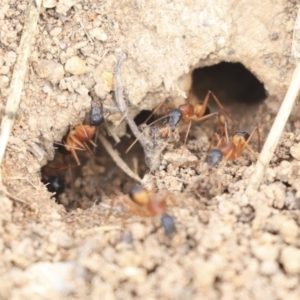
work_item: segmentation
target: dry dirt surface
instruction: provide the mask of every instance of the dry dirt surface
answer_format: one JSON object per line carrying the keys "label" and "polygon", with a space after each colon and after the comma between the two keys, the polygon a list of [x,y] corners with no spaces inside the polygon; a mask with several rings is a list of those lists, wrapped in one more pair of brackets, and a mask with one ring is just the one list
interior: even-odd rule
{"label": "dry dirt surface", "polygon": [[[0,195],[0,299],[7,299],[248,299],[300,299],[300,135],[299,108],[296,104],[258,192],[249,198],[244,192],[258,156],[244,150],[241,157],[233,161],[224,161],[210,171],[205,160],[211,137],[217,128],[214,118],[204,123],[193,123],[187,145],[182,144],[187,127],[181,124],[165,139],[157,126],[141,126],[145,131],[144,138],[152,143],[151,153],[145,154],[139,143],[126,155],[125,150],[135,139],[124,121],[114,130],[124,114],[132,119],[142,110],[151,110],[167,97],[178,103],[183,97],[194,69],[192,87],[199,102],[211,88],[232,116],[228,123],[230,135],[237,130],[251,131],[258,126],[263,144],[290,80],[293,64],[290,60],[293,27],[298,8],[296,1],[205,1],[158,1],[44,0],[41,11],[17,118],[7,148],[2,170],[3,181],[11,197]],[[5,108],[12,71],[18,54],[18,47],[28,5],[34,5],[34,1],[2,0],[0,10],[0,107]],[[152,217],[128,198],[129,191],[137,182],[121,171],[98,137],[104,137],[135,174],[142,178],[142,186],[167,200],[169,214],[175,221],[176,234],[170,238],[166,235],[159,217]],[[92,157],[87,151],[78,151],[81,166],[76,166],[75,158],[54,151],[53,143],[61,141],[64,135],[88,115],[92,101],[103,104],[106,123],[99,128]],[[121,70],[125,101],[128,107],[122,115],[116,107],[114,79],[117,60],[121,51],[127,55]],[[47,181],[50,175],[64,181],[64,190],[59,196],[51,195],[41,180]],[[255,136],[251,145],[256,152],[259,144]],[[217,108],[210,102],[211,112]]]}

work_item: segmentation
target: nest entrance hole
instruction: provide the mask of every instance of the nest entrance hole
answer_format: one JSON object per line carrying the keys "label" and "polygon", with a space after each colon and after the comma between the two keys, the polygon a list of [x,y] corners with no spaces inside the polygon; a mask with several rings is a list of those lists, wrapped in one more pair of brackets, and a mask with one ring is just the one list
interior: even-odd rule
{"label": "nest entrance hole", "polygon": [[[53,166],[57,166],[57,169],[43,169],[44,177],[50,176],[51,184],[56,185],[55,178],[59,178],[63,183],[65,188],[63,192],[56,198],[58,203],[63,204],[67,210],[72,210],[78,208],[86,209],[90,207],[95,203],[112,196],[114,189],[127,193],[135,183],[117,167],[115,163],[102,147],[100,143],[96,140],[98,147],[94,149],[94,156],[91,157],[86,151],[79,151],[79,157],[82,165],[78,167],[67,169],[65,166],[76,164],[71,155],[64,156],[57,154],[57,158],[48,164]],[[230,63],[222,62],[216,65],[195,69],[192,75],[192,88],[199,101],[203,100],[208,90],[212,90],[236,121],[241,115],[244,120],[246,115],[250,113],[250,119],[253,123],[253,114],[266,97],[266,92],[262,83],[248,70],[240,63]],[[130,168],[138,172],[141,178],[147,169],[145,162],[141,162],[143,150],[137,145],[126,157],[124,151],[134,141],[125,136],[116,148],[119,152],[121,157],[126,161]],[[138,125],[144,122],[151,113],[151,111],[142,111],[136,116],[135,121]],[[213,111],[215,105],[212,100],[208,105]],[[255,125],[251,124],[252,129]]]}
{"label": "nest entrance hole", "polygon": [[[64,154],[56,150],[54,161],[49,161],[46,166],[42,168],[42,182],[47,185],[48,191],[52,193],[57,192],[53,197],[58,204],[62,204],[68,212],[78,208],[84,209],[88,209],[96,203],[104,202],[109,206],[109,202],[106,201],[117,197],[117,191],[127,194],[133,186],[137,183],[124,173],[116,164],[98,140],[96,133],[95,140],[97,147],[92,149],[94,155],[92,156],[86,151],[77,151],[78,157],[82,165],[77,166],[75,160],[72,155],[68,152]],[[124,136],[119,144],[114,147],[118,152],[120,156],[133,171],[137,172],[141,177],[146,171],[146,165],[141,154],[143,149],[134,149],[126,156],[125,151],[133,141],[131,138]],[[113,146],[115,143],[113,139],[108,139]]]}
{"label": "nest entrance hole", "polygon": [[[263,84],[241,63],[234,63],[222,62],[218,64],[195,69],[192,74],[192,89],[198,99],[201,101],[205,98],[207,91],[210,90],[215,94],[227,110],[237,119],[241,116],[245,118],[247,113],[253,114],[258,107],[266,99],[267,94]],[[216,105],[212,101],[208,105],[215,107]]]}

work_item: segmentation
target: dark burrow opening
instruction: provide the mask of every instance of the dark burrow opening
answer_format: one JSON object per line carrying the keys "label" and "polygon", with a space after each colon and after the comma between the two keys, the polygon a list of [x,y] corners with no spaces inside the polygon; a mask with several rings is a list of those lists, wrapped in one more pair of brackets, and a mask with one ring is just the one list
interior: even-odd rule
{"label": "dark burrow opening", "polygon": [[192,76],[192,88],[199,99],[204,99],[205,96],[208,90],[213,91],[225,107],[233,107],[241,105],[256,106],[266,99],[267,94],[262,83],[241,63],[234,63],[222,62],[215,65],[194,69]]}
{"label": "dark burrow opening", "polygon": [[[67,211],[79,208],[86,209],[97,203],[114,195],[116,190],[126,193],[137,183],[130,178],[120,169],[102,146],[96,135],[96,143],[99,145],[93,149],[94,155],[92,156],[86,151],[78,151],[79,159],[82,166],[77,166],[71,154],[64,155],[60,153],[56,153],[54,161],[49,162],[47,166],[42,171],[44,183],[48,183],[49,191],[53,192],[57,189],[56,201],[64,206]],[[263,102],[267,95],[263,85],[255,76],[240,63],[230,63],[222,62],[216,65],[195,69],[192,75],[193,82],[192,87],[193,91],[200,103],[204,99],[209,89],[214,93],[222,104],[230,113],[235,122],[243,124],[249,123],[248,132],[253,128],[253,116]],[[143,159],[144,155],[142,147],[137,143],[129,153],[125,155],[125,151],[134,139],[127,129],[127,135],[123,137],[118,145],[114,146],[128,166],[141,177],[147,172],[147,167]],[[152,112],[149,110],[143,110],[134,119],[137,125],[143,124]],[[208,105],[211,112],[218,109],[214,101],[210,101]],[[191,133],[190,138],[197,138],[197,134]],[[106,128],[102,124],[99,130],[103,132]],[[152,116],[148,123],[153,121],[154,117]],[[111,144],[114,145],[114,141],[110,139]],[[211,126],[209,121],[207,127]],[[197,126],[193,124],[192,128]],[[239,130],[244,128],[238,127]]]}

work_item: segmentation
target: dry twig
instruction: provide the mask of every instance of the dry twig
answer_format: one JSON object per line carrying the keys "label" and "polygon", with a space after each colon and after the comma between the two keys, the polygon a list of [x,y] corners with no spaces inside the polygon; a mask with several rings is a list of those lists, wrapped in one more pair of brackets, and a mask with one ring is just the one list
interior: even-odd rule
{"label": "dry twig", "polygon": [[[0,166],[2,162],[10,134],[16,117],[20,100],[22,90],[23,90],[24,81],[27,70],[27,65],[29,54],[30,56],[32,42],[36,31],[37,22],[39,17],[39,13],[41,5],[42,0],[36,0],[34,4],[33,1],[28,1],[28,8],[26,18],[22,35],[18,51],[18,56],[14,68],[10,85],[10,93],[8,97],[4,113],[1,124],[0,145]],[[0,171],[0,181],[2,181],[2,175]]]}
{"label": "dry twig", "polygon": [[294,30],[293,43],[293,56],[297,61],[297,65],[294,71],[291,82],[285,97],[271,129],[255,167],[255,169],[251,177],[248,185],[246,190],[246,194],[250,196],[258,189],[260,185],[264,175],[266,169],[270,161],[281,136],[292,109],[300,88],[300,68],[299,59],[300,25],[300,10],[299,10]]}
{"label": "dry twig", "polygon": [[120,168],[129,176],[135,180],[139,182],[141,182],[141,180],[138,175],[134,173],[120,157],[118,153],[116,152],[108,141],[104,136],[103,134],[99,134],[99,139],[106,150]]}
{"label": "dry twig", "polygon": [[138,128],[133,119],[128,116],[127,112],[127,108],[126,104],[124,100],[123,91],[123,87],[121,77],[121,69],[125,56],[124,52],[123,54],[121,51],[118,55],[117,62],[115,69],[114,79],[115,95],[117,105],[124,118],[125,118],[132,132],[136,138],[139,138],[139,141],[144,149],[145,154],[146,153],[147,145],[150,142],[145,137],[141,135],[141,133]]}
{"label": "dry twig", "polygon": [[12,200],[16,201],[23,204],[28,205],[31,209],[32,207],[32,202],[31,204],[29,200],[19,198],[19,197],[14,195],[7,191],[6,187],[1,183],[0,184],[0,196],[2,193],[5,197],[6,196]]}

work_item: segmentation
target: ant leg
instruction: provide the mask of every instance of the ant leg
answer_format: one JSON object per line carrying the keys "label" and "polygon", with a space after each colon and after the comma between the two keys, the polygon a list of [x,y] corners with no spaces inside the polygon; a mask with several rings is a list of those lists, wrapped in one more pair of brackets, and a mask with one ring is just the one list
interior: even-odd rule
{"label": "ant leg", "polygon": [[214,116],[218,115],[219,113],[217,112],[213,112],[215,113],[211,113],[207,115],[200,117],[196,118],[198,117],[191,117],[190,119],[193,121],[197,122],[201,122],[211,118]]}
{"label": "ant leg", "polygon": [[69,137],[72,142],[80,147],[82,148],[78,148],[71,146],[70,146],[66,144],[65,146],[69,147],[71,149],[75,150],[79,150],[81,151],[85,149],[86,148],[84,144],[73,135],[69,135],[71,136]]}
{"label": "ant leg", "polygon": [[262,151],[261,150],[261,142],[260,135],[258,127],[255,127],[256,132],[257,132],[258,146],[258,152]]}
{"label": "ant leg", "polygon": [[225,135],[226,143],[229,143],[229,139],[228,130],[227,122],[224,123],[225,131]]}
{"label": "ant leg", "polygon": [[74,102],[72,102],[72,105],[75,112],[79,121],[79,125],[81,126],[83,132],[86,137],[87,139],[88,137],[86,131],[82,122],[79,117],[79,115],[75,107]]}
{"label": "ant leg", "polygon": [[87,144],[87,143],[84,142],[83,144],[85,149],[89,152],[92,157],[93,155],[93,153]]}
{"label": "ant leg", "polygon": [[77,165],[81,165],[80,161],[79,160],[76,152],[74,148],[70,148],[70,151],[72,154],[77,163]]}
{"label": "ant leg", "polygon": [[123,121],[127,116],[126,117],[127,113],[127,110],[126,110],[121,119],[118,123],[113,130],[115,133],[116,131]]}
{"label": "ant leg", "polygon": [[230,119],[231,119],[231,118],[229,114],[219,100],[213,92],[209,91],[208,93],[211,95],[212,95],[213,98],[221,111]]}
{"label": "ant leg", "polygon": [[251,140],[252,139],[255,132],[257,133],[258,145],[258,151],[260,151],[260,136],[259,132],[258,127],[255,127],[251,133],[249,137],[241,149],[242,152],[246,147],[253,155],[257,156],[255,152],[249,144]]}
{"label": "ant leg", "polygon": [[215,140],[216,138],[217,140],[218,141],[216,147],[214,148],[218,148],[221,142],[221,138],[219,137],[218,133],[215,132],[211,139],[210,144],[208,149],[208,153],[210,151],[213,145],[213,143]]}
{"label": "ant leg", "polygon": [[220,167],[224,167],[226,163],[227,162],[234,151],[232,148],[225,157],[224,163],[223,161],[222,164],[221,163]]}
{"label": "ant leg", "polygon": [[220,136],[225,137],[226,133],[225,126],[226,120],[224,116],[220,114],[218,114],[218,124],[217,128],[219,129],[217,129]]}
{"label": "ant leg", "polygon": [[93,141],[91,140],[87,141],[95,147],[99,146]]}
{"label": "ant leg", "polygon": [[146,120],[144,123],[146,124],[151,118],[163,105],[166,101],[168,101],[172,104],[171,105],[168,109],[176,108],[175,107],[175,106],[173,102],[171,101],[169,97],[168,97],[164,100],[157,106]]}
{"label": "ant leg", "polygon": [[192,121],[191,119],[189,122],[188,128],[184,139],[184,145],[186,145],[188,137],[189,132],[191,127]]}
{"label": "ant leg", "polygon": [[[70,146],[66,145],[68,144],[58,142],[54,142],[55,145],[64,146],[64,148],[68,147],[69,149],[73,148],[72,149],[80,151],[84,151],[85,150],[83,144],[81,148],[80,147]],[[53,149],[57,149],[59,148],[55,148]],[[70,150],[65,150],[68,151]]]}
{"label": "ant leg", "polygon": [[210,91],[209,90],[204,100],[200,110],[198,113],[199,116],[204,116],[206,109],[208,104],[209,98],[212,92]]}

